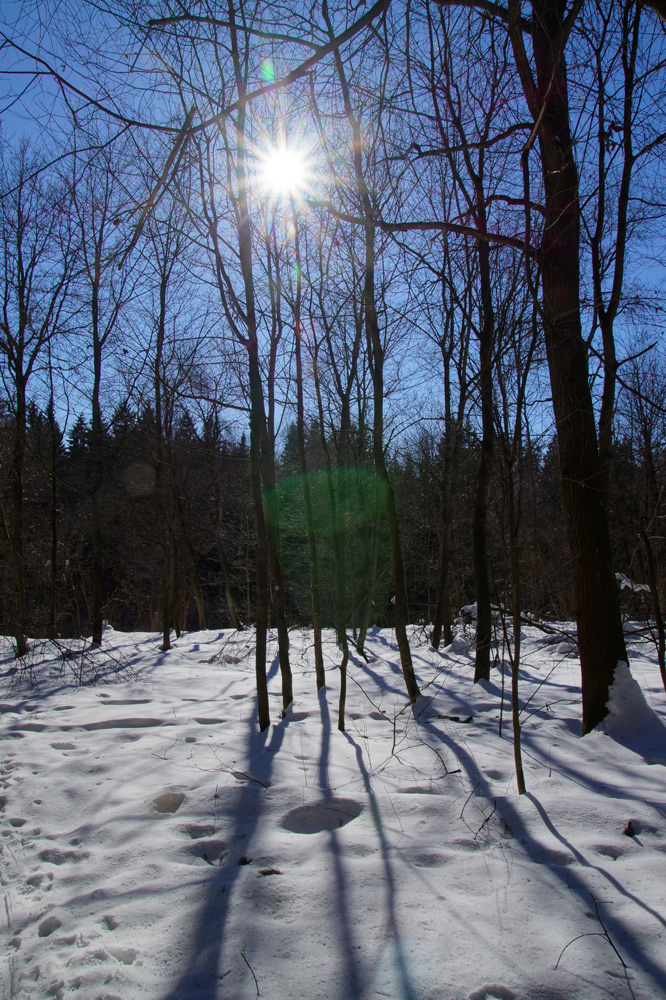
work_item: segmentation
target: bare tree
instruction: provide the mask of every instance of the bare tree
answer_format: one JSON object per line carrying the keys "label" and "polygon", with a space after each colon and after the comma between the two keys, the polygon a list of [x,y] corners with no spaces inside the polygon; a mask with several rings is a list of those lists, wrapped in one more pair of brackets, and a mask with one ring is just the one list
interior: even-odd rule
{"label": "bare tree", "polygon": [[118,270],[120,243],[117,222],[123,206],[119,198],[117,172],[121,166],[104,157],[76,163],[71,176],[71,200],[78,247],[77,285],[90,333],[90,352],[92,361],[91,406],[91,442],[93,462],[93,475],[91,501],[91,518],[93,551],[90,620],[93,644],[101,645],[102,639],[104,604],[104,574],[103,499],[105,475],[104,435],[102,403],[104,357],[115,334],[124,308],[131,296],[136,277],[128,269]]}
{"label": "bare tree", "polygon": [[[380,330],[376,293],[376,209],[368,182],[363,158],[364,138],[359,114],[354,110],[347,72],[338,50],[334,54],[336,75],[342,96],[344,111],[351,131],[354,187],[360,214],[363,220],[364,252],[363,301],[366,343],[373,386],[373,453],[376,473],[386,484],[386,514],[390,533],[393,568],[394,602],[396,638],[399,648],[402,670],[409,698],[413,704],[420,693],[414,672],[406,627],[408,620],[408,607],[402,548],[395,495],[391,485],[386,462],[384,432],[384,400],[385,388],[384,375],[385,349]],[[331,40],[335,35],[326,0],[322,0],[322,13]],[[388,67],[388,56],[384,49],[384,66]]]}
{"label": "bare tree", "polygon": [[25,539],[24,488],[28,386],[43,362],[48,363],[47,348],[64,326],[69,306],[67,295],[72,278],[74,232],[70,223],[68,193],[61,184],[38,172],[40,162],[32,151],[24,144],[10,168],[4,155],[0,167],[4,196],[0,201],[0,225],[2,233],[0,339],[3,383],[13,418],[13,443],[10,470],[11,488],[8,508],[2,512],[2,541],[11,574],[11,597],[6,606],[7,625],[16,642],[16,655],[23,656],[27,651]]}

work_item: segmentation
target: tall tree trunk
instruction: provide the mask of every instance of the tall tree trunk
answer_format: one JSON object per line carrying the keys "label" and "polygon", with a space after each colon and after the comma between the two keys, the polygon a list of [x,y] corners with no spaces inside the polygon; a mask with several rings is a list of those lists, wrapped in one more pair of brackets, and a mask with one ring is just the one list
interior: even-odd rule
{"label": "tall tree trunk", "polygon": [[598,212],[597,225],[591,241],[593,282],[595,305],[602,337],[604,372],[602,396],[598,424],[598,442],[600,466],[600,486],[606,510],[610,513],[611,477],[614,454],[613,435],[617,382],[618,362],[615,349],[614,326],[622,299],[627,241],[629,230],[628,216],[632,175],[635,159],[633,148],[633,96],[636,79],[635,73],[639,36],[640,6],[627,3],[624,10],[622,44],[622,59],[624,78],[622,137],[623,160],[617,207],[617,218],[613,251],[613,280],[608,300],[604,302],[603,285],[603,254],[602,244],[607,226],[607,173],[605,121],[605,64],[598,62],[599,107],[599,151]]}
{"label": "tall tree trunk", "polygon": [[373,520],[370,559],[370,563],[367,576],[367,587],[365,599],[362,610],[362,614],[356,647],[359,654],[364,656],[364,648],[368,629],[373,619],[375,611],[374,606],[374,597],[376,588],[379,547],[379,540],[380,520],[376,515]]}
{"label": "tall tree trunk", "polygon": [[157,318],[156,344],[153,365],[153,388],[155,412],[156,451],[155,458],[155,509],[160,551],[160,583],[162,650],[167,652],[171,647],[170,637],[171,629],[171,597],[169,584],[171,555],[170,534],[168,522],[170,503],[166,480],[166,466],[165,417],[163,401],[162,359],[166,331],[167,293],[171,266],[173,262],[163,258],[160,262],[159,314]]}
{"label": "tall tree trunk", "polygon": [[91,621],[92,643],[99,646],[102,642],[103,620],[103,542],[102,515],[104,475],[104,434],[100,399],[102,360],[102,343],[99,325],[99,298],[101,278],[101,247],[96,243],[91,293],[92,298],[93,374],[92,399],[92,459],[93,473],[92,496],[92,607]]}
{"label": "tall tree trunk", "polygon": [[345,726],[346,681],[349,656],[346,626],[346,589],[344,547],[344,538],[341,529],[342,524],[335,490],[330,452],[326,438],[323,403],[319,376],[316,350],[313,358],[314,382],[318,405],[319,425],[322,451],[325,459],[334,555],[334,571],[337,641],[343,655],[340,666],[340,694],[338,712],[338,729],[344,732]]}
{"label": "tall tree trunk", "polygon": [[431,638],[431,646],[438,651],[443,636],[445,645],[449,645],[453,641],[451,607],[449,583],[450,543],[450,513],[445,509],[442,539],[440,546],[440,572],[437,595],[437,603],[434,617]]}
{"label": "tall tree trunk", "polygon": [[[459,368],[459,390],[456,413],[454,418],[451,377],[452,356],[456,337],[454,326],[454,306],[449,295],[443,269],[441,286],[445,325],[444,334],[439,344],[443,362],[444,384],[444,415],[445,423],[443,449],[443,477],[440,483],[442,530],[440,549],[440,574],[436,606],[430,644],[437,650],[440,644],[443,630],[445,645],[450,644],[453,640],[450,582],[451,534],[456,502],[459,459],[460,455],[462,430],[468,392],[466,378],[460,372],[464,370],[469,342],[469,338],[466,334],[463,340],[461,364]],[[445,263],[449,263],[448,254]]]}
{"label": "tall tree trunk", "polygon": [[222,539],[222,529],[221,506],[218,498],[216,514],[216,545],[223,575],[225,598],[229,615],[234,629],[238,631],[243,631],[244,627],[240,619],[238,611],[232,590],[230,569]]}
{"label": "tall tree trunk", "polygon": [[[264,730],[270,724],[266,672],[266,655],[269,601],[269,564],[277,594],[279,658],[282,681],[283,708],[287,708],[293,699],[287,637],[283,618],[284,590],[275,536],[265,515],[262,488],[271,489],[271,450],[269,445],[260,365],[252,255],[252,241],[248,200],[245,129],[246,107],[242,104],[236,118],[236,145],[235,164],[238,198],[238,212],[237,227],[240,264],[244,289],[246,341],[248,360],[250,406],[250,477],[257,538],[257,603],[255,668],[260,730]],[[236,24],[236,13],[233,3],[229,0],[228,5],[232,57],[239,100],[243,101],[246,91],[245,68],[241,61]],[[269,482],[264,478],[268,472]]]}
{"label": "tall tree trunk", "polygon": [[297,272],[297,280],[295,310],[295,347],[297,406],[297,437],[298,459],[303,491],[309,559],[311,602],[313,628],[315,671],[317,689],[321,690],[325,685],[325,675],[322,646],[322,633],[320,603],[320,592],[317,549],[305,447],[305,422],[302,363],[302,321],[301,317],[302,289],[298,221],[294,216],[294,226]]}
{"label": "tall tree trunk", "polygon": [[56,602],[58,571],[58,505],[57,461],[60,438],[55,417],[53,391],[51,395],[48,408],[48,417],[50,433],[51,455],[51,467],[50,471],[51,485],[50,510],[51,546],[50,584],[49,605],[49,633],[52,638],[56,638]]}
{"label": "tall tree trunk", "polygon": [[10,546],[13,587],[11,606],[11,629],[16,641],[16,657],[23,657],[28,650],[26,634],[27,628],[25,598],[24,535],[24,484],[26,441],[26,380],[18,374],[18,364],[15,382],[16,394],[15,432],[12,459],[12,510],[9,542]]}
{"label": "tall tree trunk", "polygon": [[666,692],[666,627],[661,609],[657,574],[653,549],[645,522],[641,521],[639,528],[639,536],[644,545],[646,556],[648,584],[650,593],[657,634],[657,649],[658,663],[664,688]]}
{"label": "tall tree trunk", "polygon": [[154,377],[156,426],[155,493],[155,509],[160,551],[160,583],[162,651],[170,650],[171,614],[170,570],[171,558],[170,532],[168,524],[170,503],[165,481],[166,461],[166,451],[164,437],[160,367],[159,357],[162,352],[158,350],[156,358]]}
{"label": "tall tree trunk", "polygon": [[481,283],[482,317],[479,348],[482,428],[481,454],[477,476],[477,486],[473,519],[473,558],[477,609],[475,682],[490,679],[490,656],[492,636],[491,596],[488,564],[487,537],[488,503],[493,463],[494,437],[492,381],[492,357],[494,337],[494,319],[492,307],[488,246],[487,242],[479,241],[478,249]]}
{"label": "tall tree trunk", "polygon": [[176,638],[180,638],[181,632],[181,591],[176,539],[172,523],[168,524],[169,542],[169,615],[171,624],[174,629]]}
{"label": "tall tree trunk", "polygon": [[[179,526],[179,533],[185,552],[189,578],[192,592],[197,610],[198,629],[203,631],[206,627],[205,618],[205,604],[200,582],[197,561],[191,539],[187,528],[181,492],[176,481],[176,470],[172,463],[171,474],[174,504]],[[186,628],[186,620],[182,623]]]}
{"label": "tall tree trunk", "polygon": [[408,606],[401,538],[394,490],[390,481],[384,455],[383,428],[383,404],[384,390],[383,367],[384,358],[378,324],[374,294],[374,228],[369,225],[366,229],[366,275],[364,301],[366,313],[366,328],[368,336],[373,386],[374,421],[373,426],[373,452],[376,474],[386,483],[386,513],[389,531],[393,570],[395,629],[403,675],[408,695],[412,705],[418,699],[420,692],[414,671],[406,628],[408,621]]}
{"label": "tall tree trunk", "polygon": [[[420,694],[414,671],[406,628],[408,620],[408,605],[403,557],[395,495],[389,478],[384,455],[384,350],[381,340],[376,306],[375,285],[375,215],[363,168],[363,140],[359,121],[353,111],[348,83],[339,49],[335,48],[334,55],[337,75],[340,83],[346,114],[352,133],[354,170],[356,189],[365,223],[364,227],[365,251],[363,300],[366,336],[373,388],[373,454],[376,474],[386,483],[386,513],[389,531],[393,570],[395,629],[403,675],[410,702],[415,703]],[[322,11],[330,38],[335,37],[326,0],[322,0]]]}
{"label": "tall tree trunk", "polygon": [[[510,563],[512,594],[513,650],[511,656],[511,681],[512,723],[514,742],[514,761],[517,783],[518,793],[523,795],[526,791],[521,745],[521,733],[519,691],[519,676],[521,653],[521,606],[520,573],[518,557],[517,518],[516,513],[513,459],[511,458],[507,464],[507,481]],[[520,433],[519,423],[516,433]]]}
{"label": "tall tree trunk", "polygon": [[518,0],[509,0],[509,17],[512,43],[517,66],[539,140],[545,200],[545,216],[541,247],[542,313],[558,441],[563,505],[576,604],[582,679],[583,734],[588,733],[606,717],[609,691],[618,661],[627,660],[603,492],[594,414],[588,377],[588,351],[582,336],[579,285],[580,217],[578,178],[569,123],[568,84],[564,50],[567,38],[562,6],[555,0],[533,0],[532,36],[536,81],[532,76],[523,41]]}
{"label": "tall tree trunk", "polygon": [[211,413],[211,432],[207,438],[206,447],[207,464],[210,480],[210,486],[215,506],[215,542],[223,578],[226,606],[234,629],[240,632],[244,629],[232,591],[231,572],[223,538],[223,509],[221,499],[221,489],[216,467],[216,459],[218,455],[220,438],[217,411]]}
{"label": "tall tree trunk", "polygon": [[261,482],[260,438],[261,438],[260,411],[257,396],[261,391],[256,344],[252,344],[249,351],[250,387],[251,406],[250,419],[250,480],[256,535],[256,608],[255,631],[256,638],[255,665],[259,727],[261,732],[269,727],[270,721],[266,669],[267,638],[269,603],[268,554]]}

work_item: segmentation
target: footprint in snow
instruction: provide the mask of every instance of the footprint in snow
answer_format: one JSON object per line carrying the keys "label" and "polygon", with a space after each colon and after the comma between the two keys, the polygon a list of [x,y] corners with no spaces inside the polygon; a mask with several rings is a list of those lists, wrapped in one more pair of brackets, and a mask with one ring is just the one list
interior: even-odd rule
{"label": "footprint in snow", "polygon": [[185,798],[183,793],[167,791],[157,796],[152,800],[152,805],[155,811],[161,814],[171,814],[176,812],[182,804]]}
{"label": "footprint in snow", "polygon": [[107,947],[106,951],[121,964],[126,965],[132,965],[138,956],[138,950],[131,948],[111,947]]}
{"label": "footprint in snow", "polygon": [[313,804],[296,807],[286,814],[280,825],[285,829],[295,833],[308,834],[334,830],[347,824],[359,816],[363,810],[363,805],[353,799],[337,799],[321,800]]}
{"label": "footprint in snow", "polygon": [[187,832],[192,840],[198,840],[204,838],[210,837],[214,834],[215,830],[214,826],[210,825],[193,825],[185,826],[184,831]]}
{"label": "footprint in snow", "polygon": [[137,699],[112,699],[107,701],[106,704],[111,705],[130,705],[147,704],[151,703],[152,699],[148,698],[141,698]]}
{"label": "footprint in snow", "polygon": [[500,984],[489,984],[475,990],[468,995],[468,1000],[515,1000],[515,993],[508,988]]}
{"label": "footprint in snow", "polygon": [[88,852],[82,851],[63,851],[56,848],[48,849],[42,851],[39,856],[42,861],[59,866],[68,863],[74,863],[86,859],[90,856]]}
{"label": "footprint in snow", "polygon": [[451,857],[434,852],[430,853],[422,853],[414,855],[413,862],[416,867],[429,868],[436,868],[446,865],[451,859]]}
{"label": "footprint in snow", "polygon": [[141,718],[135,717],[110,720],[104,720],[86,724],[80,727],[87,731],[92,731],[112,729],[131,729],[160,727],[165,724],[163,719],[153,718]]}
{"label": "footprint in snow", "polygon": [[56,916],[52,915],[42,920],[38,928],[38,936],[42,938],[50,936],[53,932],[62,926],[61,921]]}
{"label": "footprint in snow", "polygon": [[30,876],[26,879],[26,884],[33,888],[40,888],[46,878],[47,884],[45,887],[47,889],[51,888],[51,884],[53,881],[53,873],[42,873],[38,872]]}
{"label": "footprint in snow", "polygon": [[609,858],[616,861],[619,858],[625,853],[623,849],[613,845],[599,845],[593,849],[596,853]]}
{"label": "footprint in snow", "polygon": [[188,860],[188,863],[197,863],[201,861],[211,866],[221,866],[228,853],[227,846],[225,842],[218,840],[196,840],[185,848],[185,853],[192,859],[196,859],[196,861]]}

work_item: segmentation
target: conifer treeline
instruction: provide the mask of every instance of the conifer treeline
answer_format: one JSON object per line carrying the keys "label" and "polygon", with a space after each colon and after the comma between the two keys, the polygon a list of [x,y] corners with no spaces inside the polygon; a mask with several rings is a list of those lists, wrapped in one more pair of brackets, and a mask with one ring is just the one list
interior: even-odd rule
{"label": "conifer treeline", "polygon": [[[116,629],[159,631],[161,624],[162,521],[170,544],[169,579],[171,626],[175,631],[252,624],[255,611],[254,573],[255,535],[249,491],[248,449],[244,437],[224,432],[214,411],[197,425],[184,408],[175,416],[163,472],[169,488],[159,497],[156,488],[156,424],[152,408],[125,403],[109,416],[104,432],[103,579],[104,618]],[[90,428],[80,416],[65,439],[52,412],[29,405],[25,486],[25,566],[27,619],[31,636],[74,636],[90,634],[92,562],[91,495],[93,478]],[[521,507],[520,562],[525,611],[565,621],[575,615],[565,548],[555,439],[525,452],[517,469]],[[402,528],[411,621],[430,625],[437,606],[442,534],[442,442],[422,432],[395,452],[390,465]],[[344,485],[336,472],[335,490],[345,489],[348,499],[345,531],[348,629],[358,635],[369,598],[372,610],[369,624],[392,625],[391,559],[382,493],[378,495],[367,441],[355,440],[352,463],[344,470]],[[628,414],[617,449],[613,488],[613,535],[616,566],[639,584],[647,579],[646,556],[637,536],[657,492],[657,515],[662,517],[666,440],[645,439],[645,413]],[[295,425],[290,425],[279,448],[278,487],[269,508],[280,523],[290,626],[311,625],[307,541],[300,517],[302,489],[297,460]],[[454,614],[475,600],[471,534],[480,443],[470,427],[464,434],[451,536],[449,590]],[[318,424],[312,421],[307,434],[308,465],[315,510],[324,626],[334,627],[336,617],[332,541]],[[500,460],[494,466],[488,553],[495,603],[508,603],[507,510]],[[7,511],[14,422],[4,409],[0,423],[0,452],[3,511]],[[649,593],[623,587],[624,609],[634,617],[650,617]],[[2,631],[11,632],[6,595],[10,593],[9,566],[2,552]],[[664,561],[658,565],[660,591],[666,584]]]}

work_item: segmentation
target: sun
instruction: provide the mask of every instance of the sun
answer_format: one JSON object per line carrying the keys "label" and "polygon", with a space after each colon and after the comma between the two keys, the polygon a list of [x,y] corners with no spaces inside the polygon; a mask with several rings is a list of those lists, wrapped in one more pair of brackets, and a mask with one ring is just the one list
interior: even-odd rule
{"label": "sun", "polygon": [[310,170],[306,153],[297,146],[284,143],[277,146],[269,146],[260,152],[257,176],[260,187],[265,193],[274,198],[282,197],[293,198],[302,195],[307,188],[310,180]]}

